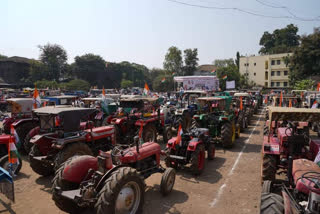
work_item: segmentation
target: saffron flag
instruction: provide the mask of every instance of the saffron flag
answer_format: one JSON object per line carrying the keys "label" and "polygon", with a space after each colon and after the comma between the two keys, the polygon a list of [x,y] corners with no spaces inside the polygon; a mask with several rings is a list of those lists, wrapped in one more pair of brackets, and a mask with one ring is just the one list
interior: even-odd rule
{"label": "saffron flag", "polygon": [[102,94],[102,98],[105,99],[106,97],[106,93],[104,88],[103,86]]}
{"label": "saffron flag", "polygon": [[228,79],[227,78],[227,75],[225,75],[221,78],[224,80]]}
{"label": "saffron flag", "polygon": [[283,97],[282,90],[280,94],[279,107],[283,106],[282,105],[282,101]]}
{"label": "saffron flag", "polygon": [[35,89],[33,95],[33,108],[35,109],[40,107],[41,105],[41,101],[38,90],[37,89],[35,85]]}
{"label": "saffron flag", "polygon": [[183,132],[181,124],[179,124],[179,126],[176,140],[176,144],[179,144],[181,147],[181,140],[182,142],[181,136]]}
{"label": "saffron flag", "polygon": [[318,83],[317,86],[317,91],[320,91],[320,83]]}
{"label": "saffron flag", "polygon": [[165,76],[163,79],[162,77],[161,83],[164,83],[166,80]]}
{"label": "saffron flag", "polygon": [[216,70],[214,69],[210,72],[213,74],[215,74]]}
{"label": "saffron flag", "polygon": [[243,99],[241,95],[240,100],[240,110],[243,110]]}
{"label": "saffron flag", "polygon": [[14,164],[19,164],[19,155],[16,147],[14,142],[13,141],[13,140],[10,135],[9,142],[8,151],[8,155],[9,163]]}
{"label": "saffron flag", "polygon": [[144,90],[144,95],[147,95],[145,96],[149,95],[150,91],[149,87],[148,87],[147,83],[145,83]]}
{"label": "saffron flag", "polygon": [[289,99],[289,106],[291,109],[292,105],[292,99]]}

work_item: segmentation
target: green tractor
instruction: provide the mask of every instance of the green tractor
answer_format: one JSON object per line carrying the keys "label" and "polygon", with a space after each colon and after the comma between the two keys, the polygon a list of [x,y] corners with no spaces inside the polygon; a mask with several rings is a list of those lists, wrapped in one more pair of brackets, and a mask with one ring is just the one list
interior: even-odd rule
{"label": "green tractor", "polygon": [[193,122],[192,126],[197,126],[203,128],[208,128],[211,136],[215,141],[221,143],[223,147],[228,148],[232,147],[234,143],[236,138],[240,137],[240,128],[236,125],[235,121],[235,117],[232,106],[232,97],[227,94],[211,97],[202,97],[197,99],[200,104],[201,109],[200,114],[194,115]]}

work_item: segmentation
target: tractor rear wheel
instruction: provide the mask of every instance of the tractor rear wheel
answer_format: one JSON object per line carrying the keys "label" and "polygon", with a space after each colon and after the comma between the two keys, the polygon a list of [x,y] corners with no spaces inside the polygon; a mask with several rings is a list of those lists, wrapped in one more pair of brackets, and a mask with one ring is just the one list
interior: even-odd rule
{"label": "tractor rear wheel", "polygon": [[165,196],[168,195],[172,190],[175,182],[175,178],[176,174],[175,169],[171,168],[167,168],[162,176],[161,181],[160,187],[160,191],[164,197]]}
{"label": "tractor rear wheel", "polygon": [[235,127],[235,138],[240,138],[240,133],[241,133],[240,129],[240,125],[238,124],[236,124]]}
{"label": "tractor rear wheel", "polygon": [[213,143],[209,143],[208,149],[207,152],[207,156],[208,160],[213,160],[215,156],[215,147]]}
{"label": "tractor rear wheel", "polygon": [[265,125],[264,128],[264,136],[268,136],[269,134],[269,127]]}
{"label": "tractor rear wheel", "polygon": [[200,146],[199,144],[194,152],[192,152],[190,160],[191,164],[190,169],[191,167],[191,172],[196,175],[200,175],[203,171],[205,166],[205,150],[204,145],[200,144]]}
{"label": "tractor rear wheel", "polygon": [[92,151],[88,145],[84,143],[73,143],[69,145],[66,145],[56,156],[54,162],[54,169],[57,170],[63,162],[64,162],[68,159],[74,156],[89,155],[93,156],[93,152]]}
{"label": "tractor rear wheel", "polygon": [[235,134],[234,132],[235,130],[233,128],[233,124],[229,121],[227,122],[226,122],[222,125],[221,130],[221,139],[223,147],[231,147],[233,144],[233,135]]}
{"label": "tractor rear wheel", "polygon": [[156,127],[152,124],[151,123],[147,125],[145,125],[147,126],[143,128],[143,138],[144,142],[157,142],[157,131]]}
{"label": "tractor rear wheel", "polygon": [[260,214],[271,214],[269,213],[276,214],[283,214],[284,210],[284,205],[283,198],[279,195],[272,193],[262,193],[261,198],[260,210]]}
{"label": "tractor rear wheel", "polygon": [[[28,155],[31,150],[31,147],[34,145],[30,143],[31,138],[38,134],[39,134],[39,133],[40,129],[38,126],[34,128],[29,131],[25,138],[23,142],[24,142],[23,145],[24,148]],[[35,133],[31,135],[32,132],[33,132]],[[36,131],[38,128],[39,130],[39,131]],[[34,132],[35,130],[36,132]]]}
{"label": "tractor rear wheel", "polygon": [[144,194],[145,184],[143,179],[141,178],[136,170],[130,167],[121,167],[112,173],[110,177],[104,182],[104,186],[99,192],[97,196],[98,199],[95,205],[95,209],[97,214],[113,213],[142,213],[143,206],[144,202]]}
{"label": "tractor rear wheel", "polygon": [[267,154],[263,154],[263,157],[261,169],[261,177],[262,181],[271,180],[269,181],[274,181],[275,179],[277,168],[277,161],[275,156],[273,155]]}
{"label": "tractor rear wheel", "polygon": [[31,151],[29,150],[30,151],[25,150],[24,145],[25,139],[27,135],[30,131],[30,130],[34,128],[34,124],[31,122],[28,122],[24,123],[18,126],[16,129],[17,134],[19,138],[20,144],[21,142],[20,146],[21,145],[20,149],[22,148],[26,153],[27,154]]}
{"label": "tractor rear wheel", "polygon": [[165,126],[165,128],[163,134],[163,143],[166,144],[167,144],[168,140],[169,140],[173,137],[173,133],[172,128],[171,126]]}
{"label": "tractor rear wheel", "polygon": [[6,170],[11,174],[9,175],[17,175],[21,169],[22,165],[22,161],[20,157],[18,158],[18,162],[14,164],[13,164],[10,166],[8,155],[6,155],[1,158],[0,159],[0,167],[4,168]]}
{"label": "tractor rear wheel", "polygon": [[195,120],[197,119],[192,119],[191,121],[191,125],[190,129],[199,128],[200,127],[197,121]]}
{"label": "tractor rear wheel", "polygon": [[39,148],[38,145],[33,145],[29,154],[30,159],[29,157],[30,166],[33,170],[35,172],[40,175],[44,176],[48,176],[54,173],[53,166],[47,164],[38,160],[33,159],[32,157],[43,156],[43,154],[41,153]]}
{"label": "tractor rear wheel", "polygon": [[272,191],[272,182],[268,180],[267,180],[263,182],[262,187],[262,193],[271,193]]}
{"label": "tractor rear wheel", "polygon": [[79,213],[79,208],[73,201],[64,199],[64,198],[57,194],[54,190],[57,186],[58,187],[63,191],[71,190],[76,189],[80,186],[78,183],[69,182],[65,180],[63,180],[62,175],[63,172],[65,168],[70,162],[78,157],[79,156],[73,156],[63,163],[60,167],[55,173],[55,175],[52,181],[52,198],[59,209],[68,213]]}

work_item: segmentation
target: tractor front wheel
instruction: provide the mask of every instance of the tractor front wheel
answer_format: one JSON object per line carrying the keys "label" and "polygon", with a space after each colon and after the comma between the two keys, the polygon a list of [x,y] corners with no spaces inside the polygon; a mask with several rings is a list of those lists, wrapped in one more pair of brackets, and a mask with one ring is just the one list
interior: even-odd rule
{"label": "tractor front wheel", "polygon": [[274,181],[275,179],[277,168],[277,161],[275,156],[273,155],[267,154],[263,154],[263,157],[261,169],[261,175],[262,181],[271,180],[269,181]]}
{"label": "tractor front wheel", "polygon": [[204,146],[200,144],[200,146],[199,144],[194,152],[192,152],[190,161],[191,163],[191,167],[190,167],[193,174],[198,175],[199,175],[203,172],[205,165],[205,150]]}
{"label": "tractor front wheel", "polygon": [[235,135],[234,124],[233,124],[229,121],[223,124],[221,128],[221,139],[223,147],[231,147],[233,144],[234,139],[233,135]]}
{"label": "tractor front wheel", "polygon": [[67,145],[57,154],[55,159],[54,162],[54,169],[57,170],[63,162],[64,162],[71,157],[76,156],[86,155],[90,155],[93,156],[93,153],[88,145],[84,143],[73,143],[69,145]]}
{"label": "tractor front wheel", "polygon": [[17,163],[11,164],[10,165],[8,155],[3,156],[0,160],[0,167],[4,168],[6,170],[11,174],[9,175],[17,175],[21,169],[22,165],[22,161],[20,157],[18,157]]}
{"label": "tractor front wheel", "polygon": [[209,160],[213,160],[215,156],[215,147],[213,143],[210,143],[208,147],[207,154],[208,161]]}
{"label": "tractor front wheel", "polygon": [[145,128],[144,126],[143,133],[143,138],[144,142],[157,142],[157,131],[156,127],[152,124],[148,124],[148,126],[147,124]]}
{"label": "tractor front wheel", "polygon": [[166,126],[163,133],[163,143],[167,144],[168,140],[169,140],[173,137],[173,133],[172,128],[171,126]]}
{"label": "tractor front wheel", "polygon": [[64,170],[67,165],[71,163],[71,161],[77,158],[79,156],[73,156],[63,163],[60,167],[56,172],[54,177],[52,181],[52,198],[59,209],[68,213],[79,213],[79,208],[73,201],[69,200],[67,200],[62,197],[55,191],[53,190],[57,187],[58,187],[63,191],[71,190],[76,189],[80,186],[79,185],[78,183],[69,182],[65,180],[63,180],[62,175]]}
{"label": "tractor front wheel", "polygon": [[272,193],[262,193],[261,198],[260,210],[260,214],[271,214],[269,213],[276,214],[283,214],[284,212],[284,205],[283,198],[279,195]]}
{"label": "tractor front wheel", "polygon": [[167,168],[162,176],[160,187],[160,191],[164,197],[165,196],[168,195],[172,190],[175,182],[175,178],[176,174],[175,169],[171,168]]}
{"label": "tractor front wheel", "polygon": [[122,167],[117,170],[113,172],[109,178],[104,182],[104,186],[100,191],[97,196],[98,199],[95,205],[95,209],[97,214],[113,213],[142,213],[143,206],[144,200],[144,191],[145,185],[143,179],[141,178],[136,170],[130,167]]}
{"label": "tractor front wheel", "polygon": [[31,167],[33,171],[40,175],[44,176],[48,176],[54,173],[53,167],[50,165],[38,160],[34,159],[33,157],[43,156],[43,154],[41,153],[39,148],[38,145],[33,145],[29,154],[30,167]]}

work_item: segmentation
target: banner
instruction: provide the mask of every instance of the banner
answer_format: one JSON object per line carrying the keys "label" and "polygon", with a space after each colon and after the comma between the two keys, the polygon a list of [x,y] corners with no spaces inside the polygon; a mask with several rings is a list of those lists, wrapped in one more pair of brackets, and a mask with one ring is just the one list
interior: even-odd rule
{"label": "banner", "polygon": [[215,76],[177,76],[179,77],[174,77],[174,81],[183,84],[183,89],[186,90],[199,90],[214,91],[218,91],[219,89],[219,81],[217,77]]}
{"label": "banner", "polygon": [[233,80],[231,81],[226,81],[226,89],[235,89],[235,81]]}

